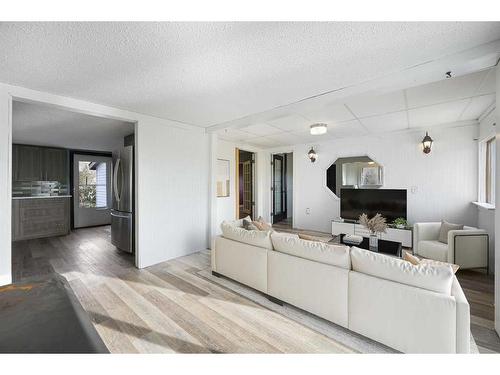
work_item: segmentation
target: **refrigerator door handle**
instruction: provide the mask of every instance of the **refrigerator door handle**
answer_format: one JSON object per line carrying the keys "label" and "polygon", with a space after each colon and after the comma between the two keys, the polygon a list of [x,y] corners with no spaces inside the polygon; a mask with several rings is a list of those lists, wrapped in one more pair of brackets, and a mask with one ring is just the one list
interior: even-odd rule
{"label": "refrigerator door handle", "polygon": [[115,217],[120,218],[128,219],[130,217],[128,216],[127,216],[116,214],[113,212],[111,212],[111,216]]}
{"label": "refrigerator door handle", "polygon": [[116,161],[113,176],[113,189],[116,201],[119,202],[120,200],[120,196],[118,190],[118,171],[120,164],[120,159],[119,157]]}

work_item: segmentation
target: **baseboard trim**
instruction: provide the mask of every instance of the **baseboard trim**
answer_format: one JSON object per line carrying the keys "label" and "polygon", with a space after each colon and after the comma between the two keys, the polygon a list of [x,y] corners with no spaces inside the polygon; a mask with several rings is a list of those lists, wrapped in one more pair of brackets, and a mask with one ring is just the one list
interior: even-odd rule
{"label": "baseboard trim", "polygon": [[219,273],[215,271],[211,271],[212,275],[219,278],[220,278],[224,276]]}
{"label": "baseboard trim", "polygon": [[11,275],[0,275],[0,286],[12,284],[12,280]]}

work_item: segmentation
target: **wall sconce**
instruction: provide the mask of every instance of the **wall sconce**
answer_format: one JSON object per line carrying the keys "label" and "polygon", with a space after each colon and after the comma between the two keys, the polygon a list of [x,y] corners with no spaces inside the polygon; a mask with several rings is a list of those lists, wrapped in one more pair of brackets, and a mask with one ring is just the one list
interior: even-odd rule
{"label": "wall sconce", "polygon": [[428,132],[426,132],[426,134],[422,141],[423,148],[423,152],[428,155],[431,151],[431,147],[433,142],[433,140],[428,134]]}
{"label": "wall sconce", "polygon": [[308,151],[308,156],[311,162],[314,163],[317,159],[318,156],[313,147],[312,146],[309,152]]}

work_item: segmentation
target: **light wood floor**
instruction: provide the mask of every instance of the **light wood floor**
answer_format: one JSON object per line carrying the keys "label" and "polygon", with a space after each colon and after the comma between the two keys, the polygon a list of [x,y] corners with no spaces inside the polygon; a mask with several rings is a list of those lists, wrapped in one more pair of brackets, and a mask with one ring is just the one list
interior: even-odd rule
{"label": "light wood floor", "polygon": [[[198,275],[197,271],[209,268],[210,252],[204,251],[141,270],[133,267],[133,256],[116,250],[110,243],[110,227],[74,230],[69,236],[17,242],[13,244],[13,277],[15,281],[56,271],[66,277],[111,352],[116,353],[186,352],[277,353],[287,352],[304,353],[317,352],[340,353],[351,351],[323,335],[269,310],[233,292]],[[494,308],[493,277],[472,271],[459,271],[457,275],[471,306],[471,330],[481,353],[500,352],[500,340],[493,328]],[[306,232],[318,236],[330,236],[319,232]]]}
{"label": "light wood floor", "polygon": [[209,267],[210,253],[205,251],[140,270],[133,267],[133,257],[116,250],[109,242],[110,232],[108,227],[75,230],[69,236],[18,242],[13,244],[13,259],[14,281],[54,271],[66,277],[108,348],[112,353],[160,352],[205,353],[349,353],[353,350],[339,344],[325,336],[249,300],[198,275],[198,271]]}

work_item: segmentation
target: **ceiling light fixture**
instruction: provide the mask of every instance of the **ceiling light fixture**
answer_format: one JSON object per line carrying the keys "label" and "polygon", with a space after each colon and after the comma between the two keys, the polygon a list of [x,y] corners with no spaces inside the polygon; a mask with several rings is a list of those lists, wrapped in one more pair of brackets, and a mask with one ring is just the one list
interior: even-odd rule
{"label": "ceiling light fixture", "polygon": [[327,124],[322,123],[318,123],[310,126],[310,134],[313,135],[321,135],[326,133],[327,131]]}
{"label": "ceiling light fixture", "polygon": [[428,132],[426,132],[426,134],[422,141],[423,148],[423,152],[428,155],[431,151],[431,147],[433,142],[433,140],[428,134]]}

